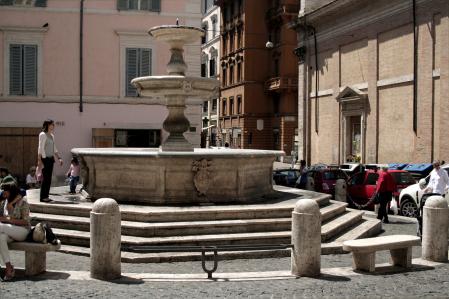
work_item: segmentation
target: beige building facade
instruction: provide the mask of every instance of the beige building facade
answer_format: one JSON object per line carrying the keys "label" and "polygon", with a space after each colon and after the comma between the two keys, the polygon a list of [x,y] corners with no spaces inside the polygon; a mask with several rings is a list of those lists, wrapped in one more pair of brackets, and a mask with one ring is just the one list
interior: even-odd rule
{"label": "beige building facade", "polygon": [[449,126],[449,8],[448,0],[417,0],[413,1],[393,0],[338,0],[334,1],[312,1],[314,6],[308,6],[308,1],[303,1],[297,26],[299,44],[296,53],[300,56],[298,90],[298,121],[299,158],[304,158],[310,164],[319,163],[340,163],[353,160],[369,163],[409,163],[428,162],[434,159],[449,160],[449,150],[446,131]]}

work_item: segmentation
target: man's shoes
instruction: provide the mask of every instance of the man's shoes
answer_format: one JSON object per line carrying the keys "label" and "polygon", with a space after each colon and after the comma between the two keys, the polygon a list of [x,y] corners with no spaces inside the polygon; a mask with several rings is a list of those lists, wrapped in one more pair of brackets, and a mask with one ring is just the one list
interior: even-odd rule
{"label": "man's shoes", "polygon": [[49,198],[43,198],[45,199],[40,199],[40,202],[43,202],[48,203],[53,201]]}
{"label": "man's shoes", "polygon": [[389,224],[389,220],[387,219],[386,219],[382,221],[384,222],[382,223]]}

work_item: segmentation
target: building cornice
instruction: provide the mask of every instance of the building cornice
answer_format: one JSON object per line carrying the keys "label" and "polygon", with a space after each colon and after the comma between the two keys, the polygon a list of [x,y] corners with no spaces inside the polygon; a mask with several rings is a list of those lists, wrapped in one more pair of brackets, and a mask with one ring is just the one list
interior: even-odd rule
{"label": "building cornice", "polygon": [[44,33],[48,31],[48,27],[33,27],[15,26],[0,26],[0,31],[7,32],[24,32],[28,33],[32,32],[37,33]]}
{"label": "building cornice", "polygon": [[[317,32],[317,41],[319,42],[355,31],[361,27],[366,27],[372,24],[392,17],[408,11],[412,9],[412,4],[408,1],[401,1],[396,4],[392,4],[386,9],[382,7],[376,10],[372,10],[364,14],[360,14],[356,17],[352,18],[347,18],[347,20],[338,26],[333,26],[328,29],[322,30]],[[315,25],[320,23],[320,19],[327,14],[337,9],[333,6],[339,4],[337,7],[339,11],[343,6],[339,5],[345,5],[356,0],[340,0],[331,3],[324,9],[319,9],[309,14],[299,16],[299,23],[306,21],[309,24]],[[433,0],[416,0],[417,5]],[[304,46],[306,42],[304,40],[299,43],[299,46]],[[312,36],[306,40],[312,39]]]}

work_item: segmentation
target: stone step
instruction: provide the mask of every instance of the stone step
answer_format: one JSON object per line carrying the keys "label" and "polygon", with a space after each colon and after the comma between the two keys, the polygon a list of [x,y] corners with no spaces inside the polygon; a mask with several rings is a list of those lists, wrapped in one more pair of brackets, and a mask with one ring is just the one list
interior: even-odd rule
{"label": "stone step", "polygon": [[345,253],[342,247],[344,241],[370,237],[375,236],[381,233],[382,227],[381,221],[377,219],[372,219],[367,217],[363,217],[361,222],[354,226],[342,232],[338,235],[331,239],[330,239],[328,243],[323,244],[322,249],[322,254],[338,254]]}
{"label": "stone step", "polygon": [[[345,240],[362,238],[374,236],[379,234],[381,230],[381,224],[378,220],[363,218],[361,222],[348,230],[337,236],[330,243],[322,243],[321,248],[321,254],[337,254],[346,253],[342,248],[342,242]],[[127,252],[122,250],[122,262],[135,263],[177,262],[190,261],[197,261],[201,260],[201,253],[178,252],[145,253]],[[264,250],[225,252],[219,252],[218,257],[219,260],[224,260],[244,258],[258,258],[281,257],[286,257],[290,256],[290,249],[284,250]],[[90,248],[70,245],[63,245],[59,251],[66,253],[78,255],[89,256],[90,252]]]}
{"label": "stone step", "polygon": [[[146,237],[165,236],[177,236],[228,233],[260,232],[269,231],[282,231],[291,229],[291,217],[285,218],[249,219],[218,220],[214,221],[188,221],[147,223],[131,221],[122,221],[122,235]],[[86,217],[69,216],[52,214],[31,213],[33,226],[40,222],[47,222],[51,227],[72,230],[89,231],[90,227],[90,219]],[[321,211],[323,222],[345,212],[346,203],[333,202],[322,208]]]}
{"label": "stone step", "polygon": [[[144,237],[140,236],[122,235],[122,244],[124,248],[131,246],[147,245],[158,246],[162,246],[171,245],[175,246],[188,245],[213,245],[236,244],[290,244],[291,229],[289,225],[287,230],[279,231],[273,231],[267,226],[260,232],[247,232],[212,234],[178,235]],[[343,231],[361,219],[363,213],[356,211],[351,211],[340,217],[334,218],[322,226],[322,242],[336,236],[339,232]],[[54,231],[59,236],[65,245],[89,246],[90,233],[85,231],[63,229],[55,227]],[[286,218],[284,221],[289,224],[290,219]]]}
{"label": "stone step", "polygon": [[[198,221],[244,219],[255,219],[282,218],[291,217],[291,213],[297,201],[306,195],[300,193],[309,192],[318,203],[322,207],[329,205],[330,199],[330,195],[279,186],[276,186],[277,192],[283,194],[284,198],[268,200],[259,204],[237,205],[169,206],[141,206],[124,204],[120,204],[122,220],[128,221],[151,222],[166,222],[189,221],[193,220]],[[83,200],[76,200],[70,201],[68,196],[61,196],[59,201],[49,204],[40,202],[34,198],[35,194],[31,192],[29,200],[30,208],[32,213],[63,215],[81,217],[90,217],[90,213],[93,203]]]}
{"label": "stone step", "polygon": [[360,211],[346,211],[345,213],[337,216],[331,220],[326,222],[322,224],[321,231],[322,243],[329,239],[352,226],[360,222],[362,218],[364,212]]}

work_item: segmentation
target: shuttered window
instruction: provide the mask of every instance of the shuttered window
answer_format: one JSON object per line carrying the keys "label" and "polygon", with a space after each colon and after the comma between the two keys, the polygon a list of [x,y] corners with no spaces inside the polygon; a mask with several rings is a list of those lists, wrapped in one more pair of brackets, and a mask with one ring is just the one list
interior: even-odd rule
{"label": "shuttered window", "polygon": [[161,10],[161,0],[118,0],[117,3],[117,9],[120,10],[140,10],[147,11],[160,12]]}
{"label": "shuttered window", "polygon": [[14,5],[17,6],[32,6],[34,5],[36,7],[46,7],[47,5],[47,0],[0,0],[0,6]]}
{"label": "shuttered window", "polygon": [[151,66],[152,60],[151,53],[151,49],[135,48],[127,48],[126,51],[126,96],[138,96],[137,89],[131,85],[131,80],[137,77],[146,76],[151,75]]}
{"label": "shuttered window", "polygon": [[37,95],[37,45],[10,44],[10,58],[9,62],[10,74],[10,95],[26,95],[33,96]]}

